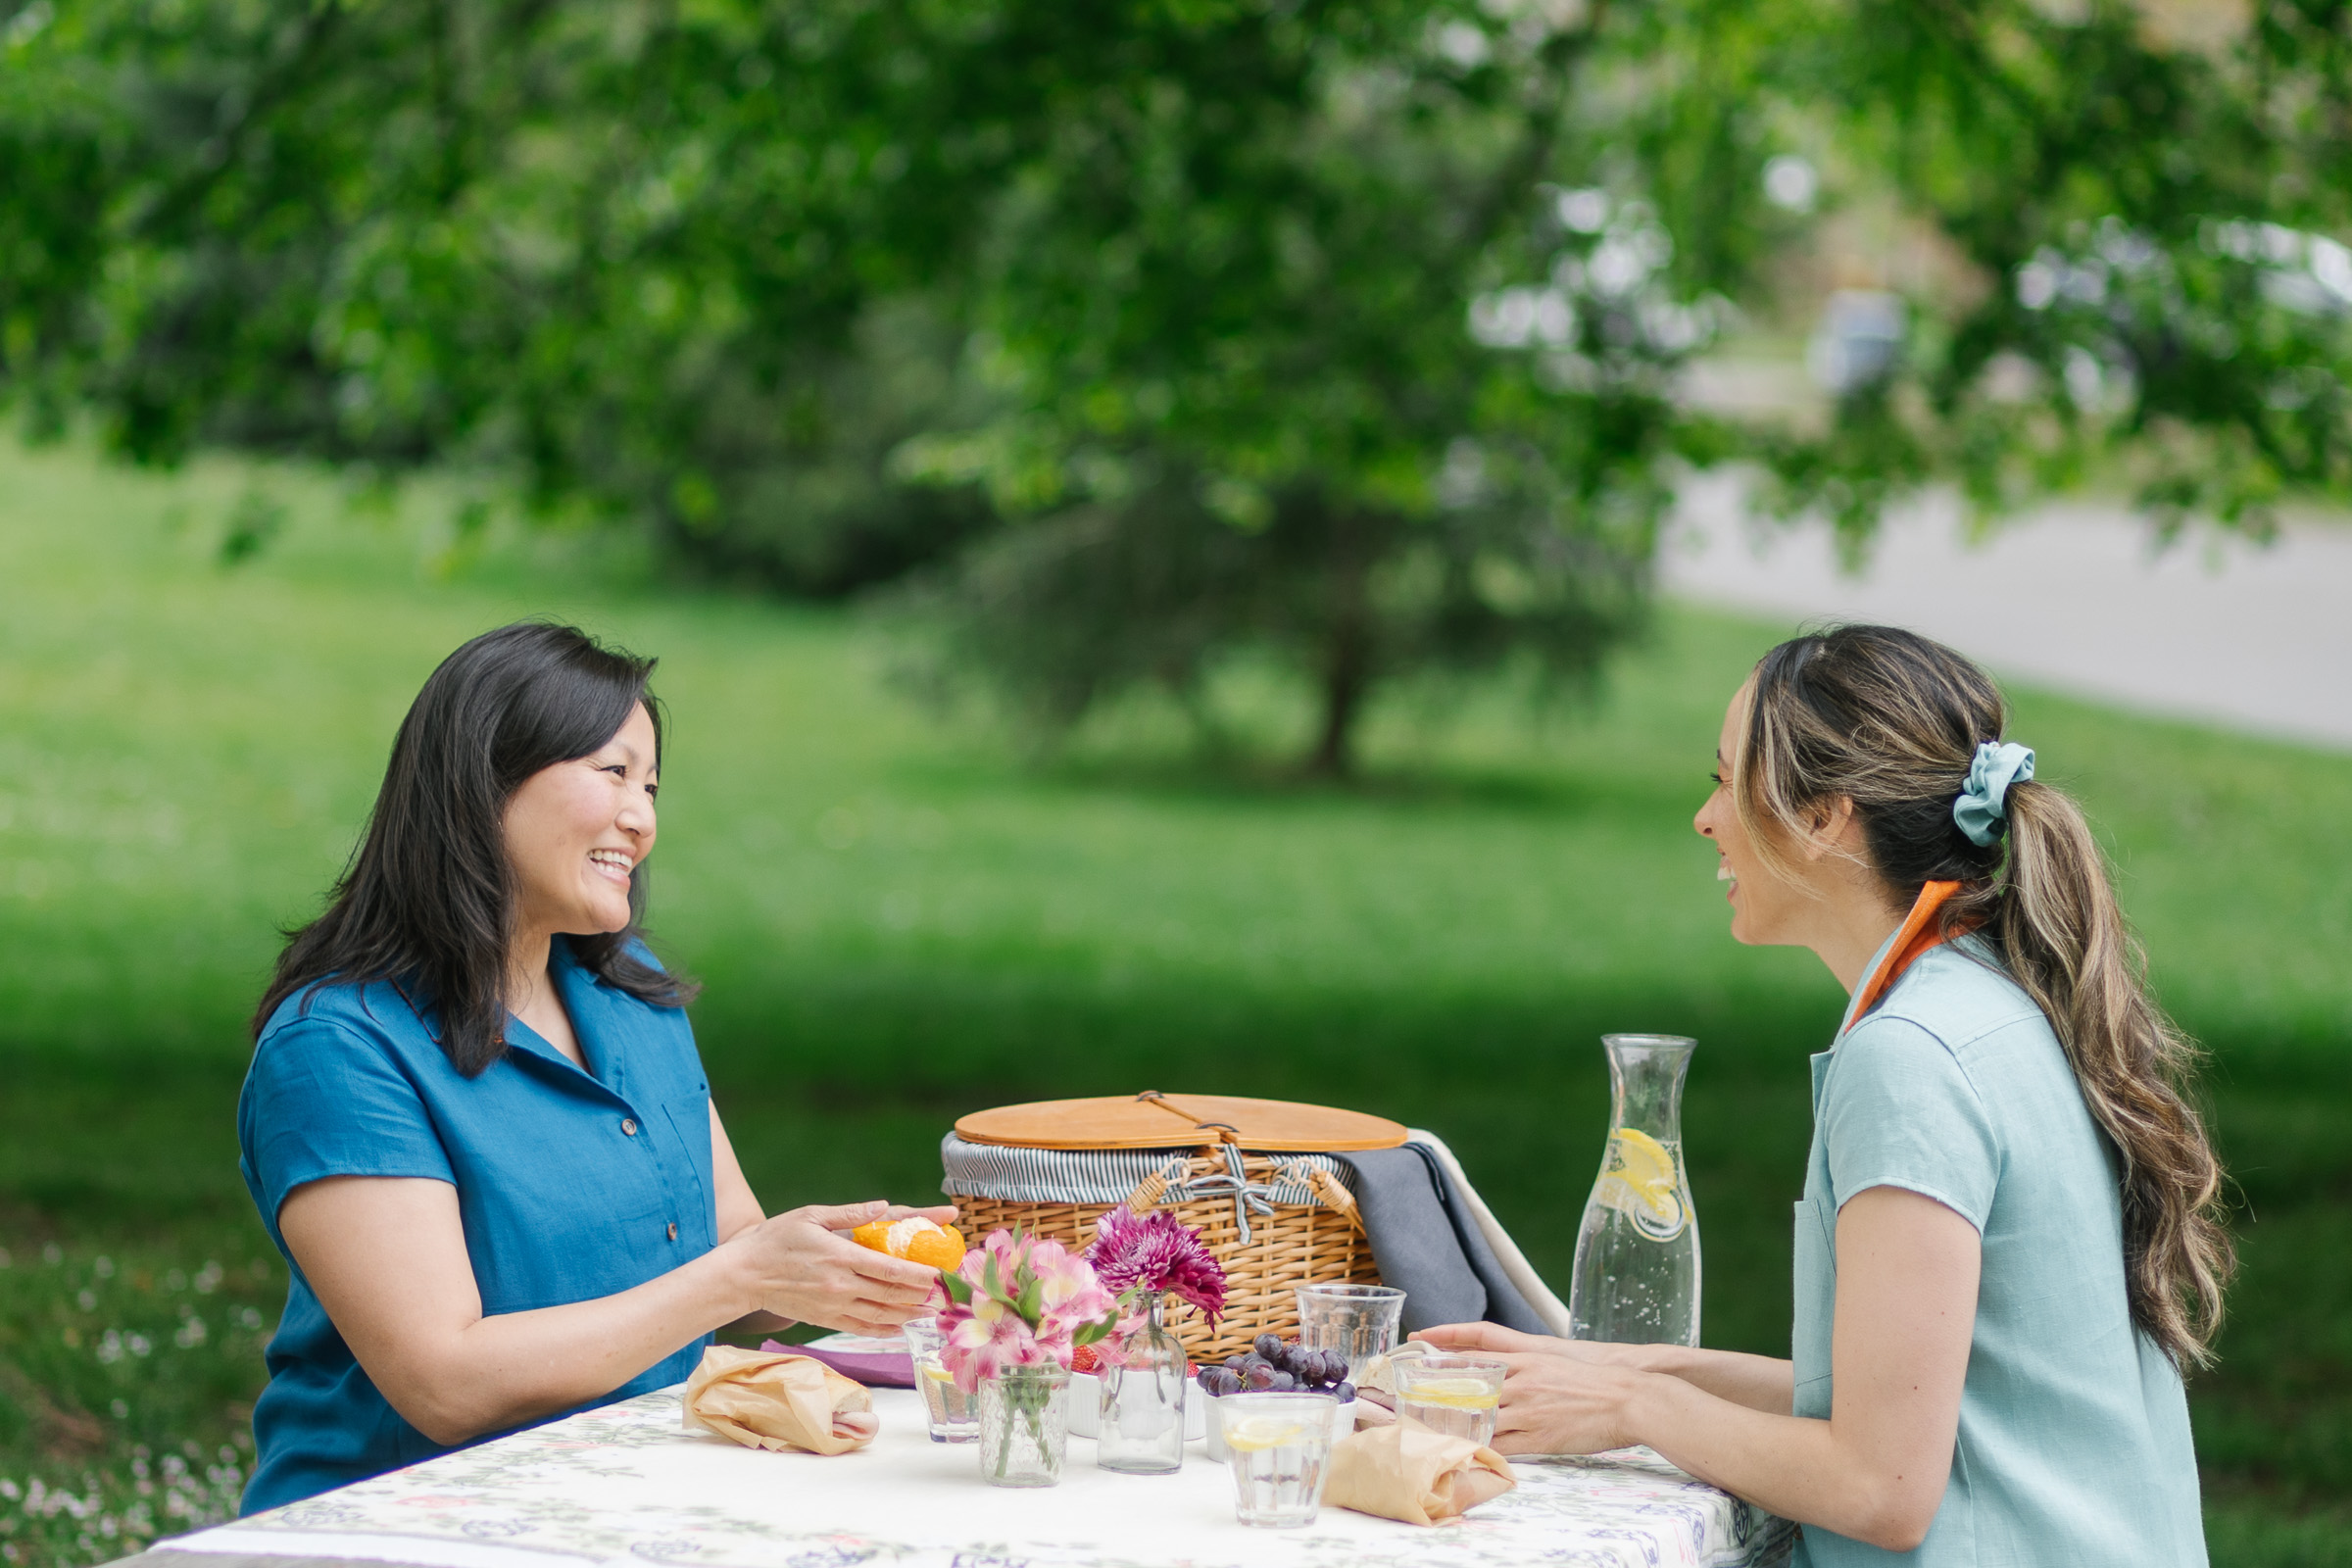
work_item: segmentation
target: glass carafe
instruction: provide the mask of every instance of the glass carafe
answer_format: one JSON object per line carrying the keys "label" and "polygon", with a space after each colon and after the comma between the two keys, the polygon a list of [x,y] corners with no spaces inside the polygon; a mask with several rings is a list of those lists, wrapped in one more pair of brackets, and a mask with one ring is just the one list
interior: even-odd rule
{"label": "glass carafe", "polygon": [[1680,1142],[1680,1100],[1694,1040],[1658,1034],[1603,1036],[1611,1075],[1612,1106],[1608,1144],[1580,1226],[1569,1301],[1573,1338],[1615,1343],[1699,1344],[1701,1264],[1698,1232]]}

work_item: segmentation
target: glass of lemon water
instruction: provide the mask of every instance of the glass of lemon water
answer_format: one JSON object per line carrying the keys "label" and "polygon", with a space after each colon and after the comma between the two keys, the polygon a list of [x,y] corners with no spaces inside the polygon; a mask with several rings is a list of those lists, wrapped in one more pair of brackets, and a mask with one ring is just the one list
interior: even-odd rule
{"label": "glass of lemon water", "polygon": [[974,1396],[967,1395],[956,1386],[942,1357],[943,1335],[933,1319],[916,1319],[906,1324],[903,1331],[910,1352],[916,1383],[925,1402],[929,1436],[934,1443],[966,1443],[976,1441],[980,1431]]}
{"label": "glass of lemon water", "polygon": [[1493,1443],[1500,1395],[1508,1364],[1495,1356],[1433,1353],[1417,1358],[1399,1358],[1392,1362],[1397,1387],[1397,1417],[1444,1436],[1468,1438],[1483,1446]]}
{"label": "glass of lemon water", "polygon": [[1236,1487],[1238,1520],[1247,1527],[1295,1528],[1314,1523],[1324,1490],[1339,1404],[1324,1394],[1259,1392],[1230,1395],[1211,1401],[1210,1420],[1218,1420]]}

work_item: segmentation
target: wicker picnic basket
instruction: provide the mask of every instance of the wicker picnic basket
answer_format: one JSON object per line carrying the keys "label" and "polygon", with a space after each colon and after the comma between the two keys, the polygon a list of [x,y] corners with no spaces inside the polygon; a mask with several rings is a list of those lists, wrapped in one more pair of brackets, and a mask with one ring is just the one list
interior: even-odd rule
{"label": "wicker picnic basket", "polygon": [[1291,1337],[1298,1328],[1295,1290],[1309,1283],[1378,1282],[1378,1275],[1340,1152],[1399,1147],[1407,1129],[1381,1118],[1328,1107],[1233,1097],[1151,1093],[1131,1097],[1059,1101],[1001,1107],[964,1116],[943,1143],[944,1191],[959,1205],[967,1237],[1017,1225],[1079,1250],[1089,1245],[1102,1210],[1120,1202],[1138,1213],[1164,1206],[1200,1235],[1227,1273],[1227,1310],[1214,1329],[1193,1307],[1177,1305],[1168,1323],[1195,1361],[1217,1360],[1245,1349],[1262,1332]]}

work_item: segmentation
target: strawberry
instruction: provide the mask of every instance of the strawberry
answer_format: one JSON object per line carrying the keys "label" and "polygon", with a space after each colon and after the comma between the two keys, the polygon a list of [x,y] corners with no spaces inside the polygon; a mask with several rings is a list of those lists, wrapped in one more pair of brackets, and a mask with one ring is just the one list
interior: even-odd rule
{"label": "strawberry", "polygon": [[1071,1366],[1072,1372],[1093,1374],[1100,1370],[1100,1359],[1094,1345],[1078,1346],[1073,1352]]}

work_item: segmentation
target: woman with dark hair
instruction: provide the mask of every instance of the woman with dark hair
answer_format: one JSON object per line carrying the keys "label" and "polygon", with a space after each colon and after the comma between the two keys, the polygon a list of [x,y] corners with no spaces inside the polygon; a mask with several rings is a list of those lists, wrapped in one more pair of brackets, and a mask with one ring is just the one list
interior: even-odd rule
{"label": "woman with dark hair", "polygon": [[321,917],[290,938],[255,1017],[256,1051],[240,1104],[241,1168],[268,1229],[292,1267],[287,1307],[266,1355],[271,1379],[254,1410],[259,1453],[244,1507],[270,1507],[569,1410],[682,1381],[717,1327],[797,1321],[884,1333],[922,1310],[934,1272],[853,1245],[841,1232],[886,1214],[953,1218],[953,1208],[899,1209],[878,1201],[763,1216],[718,1120],[683,1008],[696,989],[663,970],[639,934],[661,764],[661,710],[646,688],[655,662],[606,649],[569,626],[524,622],[474,638],[434,670],[400,728],[368,833]]}
{"label": "woman with dark hair", "polygon": [[1820,956],[1851,998],[1839,1035],[1813,1062],[1814,1132],[1804,1196],[1796,1210],[1792,1361],[1676,1347],[1577,1344],[1468,1324],[1429,1332],[1433,1342],[1501,1351],[1509,1360],[1496,1446],[1519,1451],[1589,1451],[1644,1443],[1692,1473],[1803,1525],[1800,1564],[2067,1564],[2071,1568],[2188,1568],[2206,1561],[2181,1367],[2206,1362],[2232,1259],[2217,1209],[2221,1171],[2184,1090],[2195,1053],[2150,999],[2100,852],[2076,803],[2034,774],[2034,753],[2004,739],[2006,706],[1990,679],[1951,650],[1895,628],[1848,626],[1774,648],[1729,705],[1699,831],[1716,845],[1738,941],[1805,946]]}

